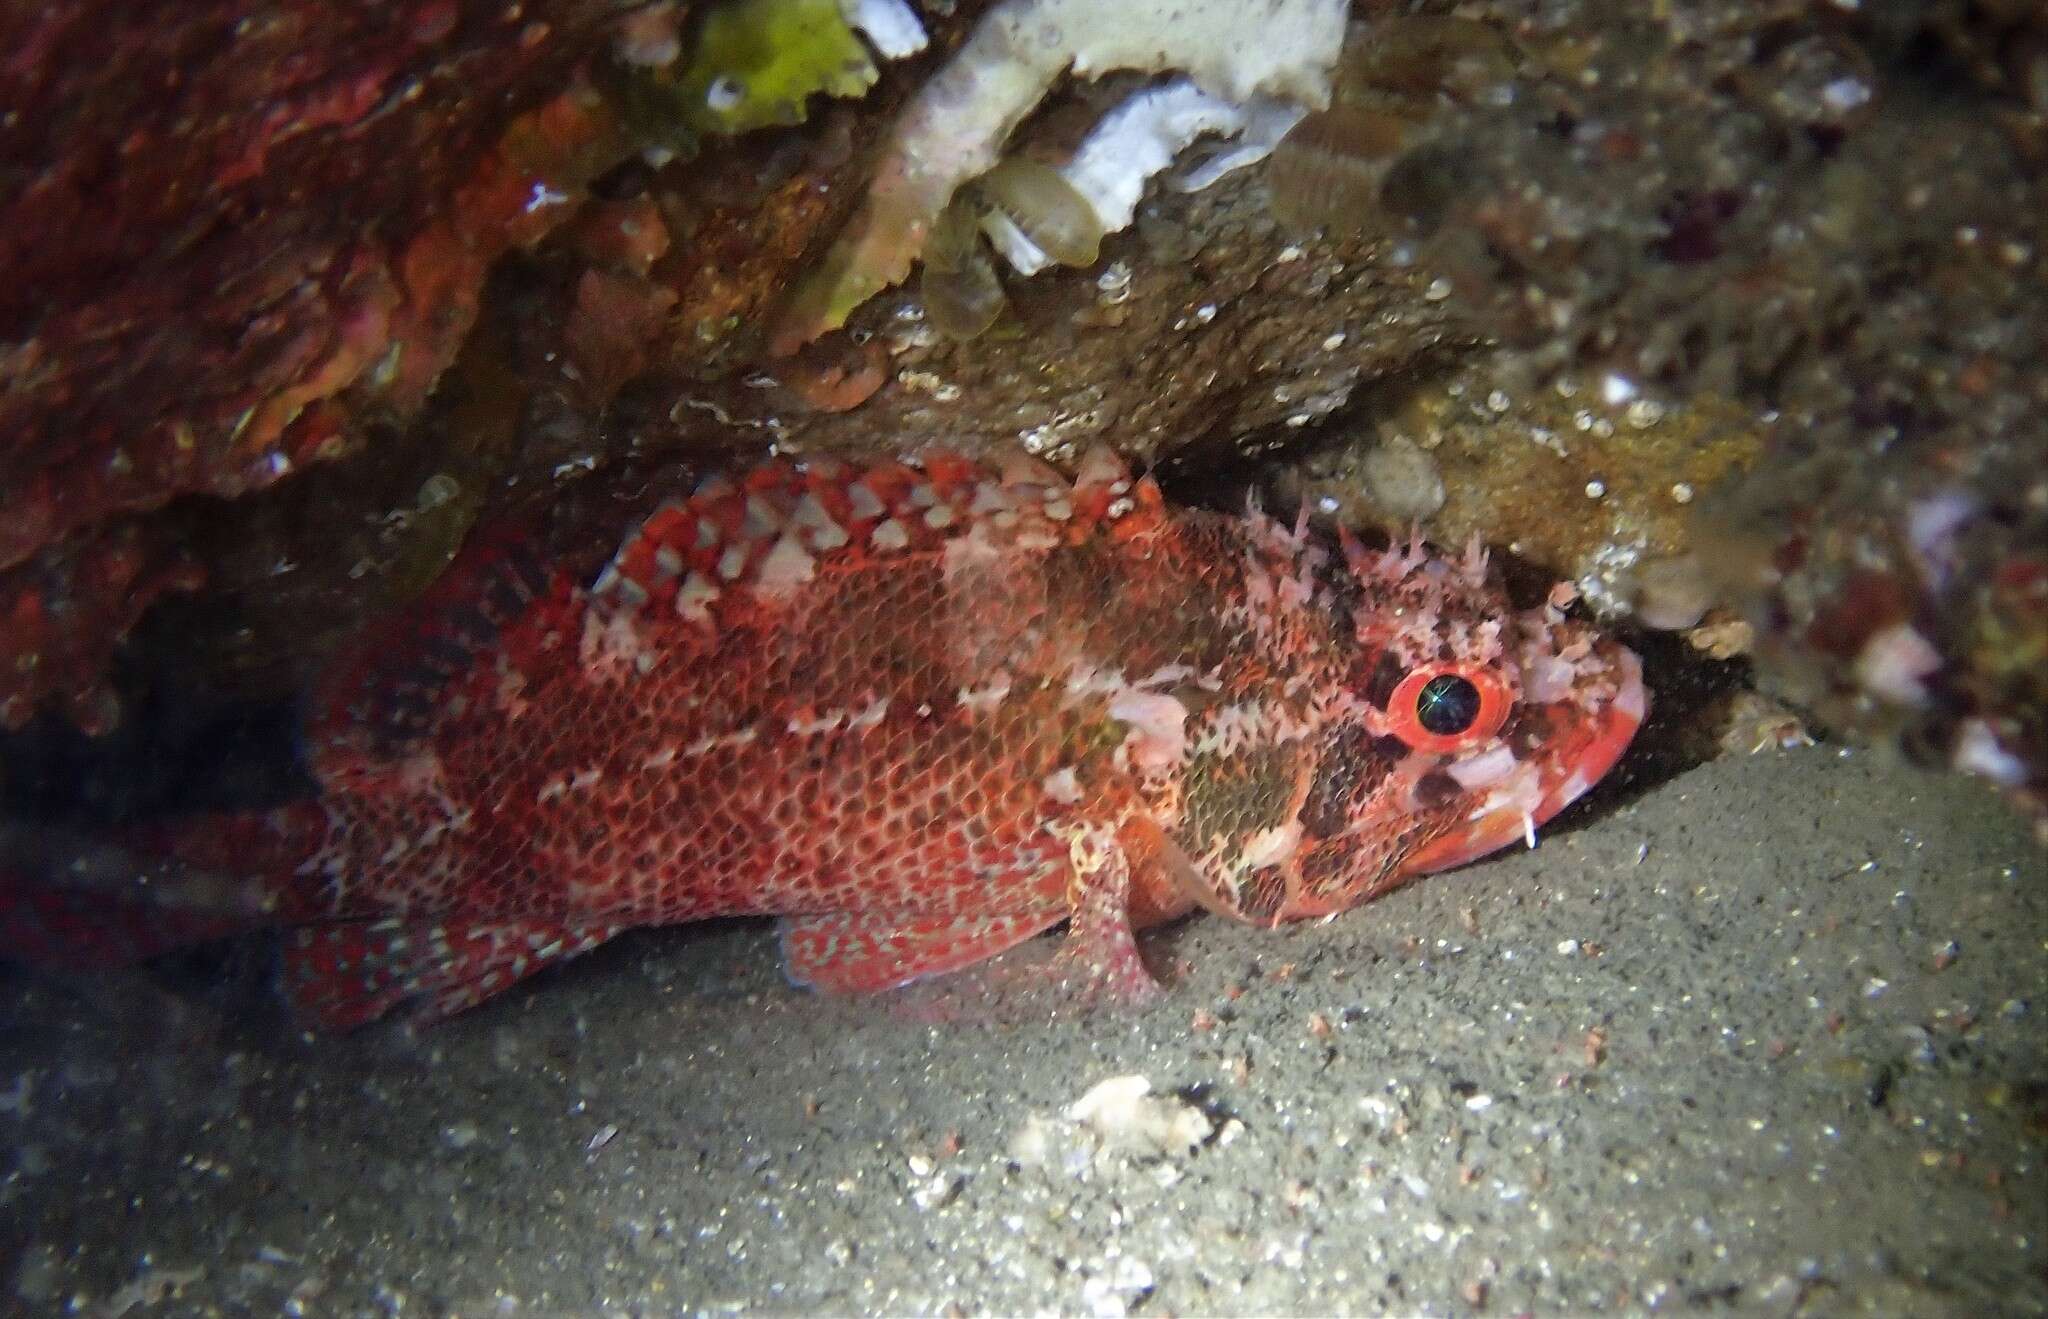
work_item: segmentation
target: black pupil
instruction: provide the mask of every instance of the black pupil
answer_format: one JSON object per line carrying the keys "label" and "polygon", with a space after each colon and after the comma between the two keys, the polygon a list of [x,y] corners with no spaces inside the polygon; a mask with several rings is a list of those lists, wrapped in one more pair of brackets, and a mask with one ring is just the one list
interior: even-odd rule
{"label": "black pupil", "polygon": [[1418,694],[1416,705],[1417,719],[1425,730],[1438,736],[1454,736],[1471,728],[1478,716],[1481,703],[1481,693],[1471,681],[1453,674],[1443,674],[1429,681]]}

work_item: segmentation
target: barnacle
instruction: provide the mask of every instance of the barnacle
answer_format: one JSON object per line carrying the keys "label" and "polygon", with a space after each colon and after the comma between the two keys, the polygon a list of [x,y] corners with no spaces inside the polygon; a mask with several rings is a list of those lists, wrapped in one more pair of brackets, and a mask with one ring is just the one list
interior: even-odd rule
{"label": "barnacle", "polygon": [[[1132,95],[1103,117],[1062,167],[1037,170],[1042,189],[1082,203],[1103,235],[1129,226],[1146,182],[1167,168],[1182,150],[1205,134],[1237,139],[1183,177],[1179,186],[1188,192],[1207,186],[1232,170],[1263,158],[1304,113],[1296,104],[1259,96],[1242,106],[1211,94],[1184,77]],[[997,211],[983,226],[1000,253],[1018,273],[1029,276],[1053,263],[1054,257],[1030,237],[1021,215],[1012,217],[997,198]],[[990,176],[1003,174],[1012,164],[1029,168],[1030,162],[1004,162]],[[1084,262],[1059,259],[1062,264],[1093,264],[1092,251]],[[1031,210],[1032,198],[1022,200],[1019,209]]]}
{"label": "barnacle", "polygon": [[1021,237],[1054,263],[1080,268],[1095,263],[1104,231],[1103,221],[1085,197],[1056,169],[1037,161],[1013,158],[1000,163],[975,185],[994,211],[989,220],[1013,226]]}
{"label": "barnacle", "polygon": [[1375,110],[1341,107],[1305,116],[1276,147],[1267,166],[1273,215],[1289,228],[1359,235],[1381,231],[1386,227],[1382,204],[1382,189],[1417,128],[1405,118]]}
{"label": "barnacle", "polygon": [[1267,174],[1275,217],[1292,229],[1361,238],[1399,230],[1422,236],[1434,230],[1471,182],[1471,163],[1451,144],[1436,140],[1426,126],[1431,103],[1441,96],[1472,104],[1494,96],[1515,77],[1514,51],[1506,36],[1485,24],[1457,18],[1411,16],[1377,23],[1352,25],[1334,76],[1333,107],[1301,118],[1273,151]]}
{"label": "barnacle", "polygon": [[931,324],[950,339],[967,340],[977,337],[994,323],[1007,301],[993,263],[980,235],[977,208],[966,196],[955,198],[934,224],[925,254],[919,289]]}
{"label": "barnacle", "polygon": [[[1249,107],[1276,100],[1314,109],[1328,103],[1328,74],[1342,44],[1345,6],[1340,0],[1221,0],[1194,8],[1172,0],[1136,0],[1112,6],[1093,0],[1006,0],[989,11],[949,63],[922,87],[892,128],[866,197],[833,247],[793,295],[767,346],[782,355],[842,323],[854,308],[878,291],[903,279],[924,248],[936,220],[961,187],[995,169],[1009,136],[1064,72],[1090,79],[1115,70],[1182,71],[1193,89],[1225,107]],[[1147,174],[1126,167],[1116,190],[1135,196]],[[1091,191],[1077,182],[1079,157],[1060,173],[1086,198]],[[1122,226],[1108,208],[1094,206],[1106,233]],[[1244,131],[1250,119],[1241,117],[1221,131]]]}
{"label": "barnacle", "polygon": [[1442,16],[1410,15],[1374,23],[1353,25],[1335,75],[1334,97],[1339,103],[1368,104],[1381,97],[1428,98],[1442,93],[1467,103],[1481,100],[1514,78],[1516,69],[1514,47],[1503,31],[1476,20]]}

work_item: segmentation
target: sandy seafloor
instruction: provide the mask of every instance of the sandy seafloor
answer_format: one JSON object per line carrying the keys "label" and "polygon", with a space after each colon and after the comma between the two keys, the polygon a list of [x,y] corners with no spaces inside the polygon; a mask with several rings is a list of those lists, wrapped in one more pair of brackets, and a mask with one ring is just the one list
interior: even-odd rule
{"label": "sandy seafloor", "polygon": [[[635,935],[448,1025],[309,1041],[238,988],[145,975],[95,984],[4,980],[0,1128],[6,1140],[0,1304],[24,1313],[501,1315],[698,1312],[1283,1314],[1732,1310],[1745,1313],[2036,1314],[2048,1309],[2048,873],[2020,823],[1978,786],[1821,748],[1710,764],[1511,855],[1419,884],[1329,924],[1267,933],[1201,917],[1146,939],[1147,955],[1175,981],[1161,1009],[1028,1025],[928,1024],[876,1001],[822,1000],[784,986],[765,924]],[[1119,1153],[1059,1114],[1098,1081],[1145,1076],[1202,1144]]]}

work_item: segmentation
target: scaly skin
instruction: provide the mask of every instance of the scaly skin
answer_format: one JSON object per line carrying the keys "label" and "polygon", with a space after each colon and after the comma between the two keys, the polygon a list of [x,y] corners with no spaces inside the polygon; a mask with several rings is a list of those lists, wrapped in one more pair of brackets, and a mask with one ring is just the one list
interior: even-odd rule
{"label": "scaly skin", "polygon": [[[1608,770],[1642,719],[1644,699],[1634,656],[1545,607],[1517,617],[1485,578],[1482,554],[1449,564],[1412,547],[1375,554],[1345,539],[1341,556],[1266,517],[1176,510],[1107,454],[1090,455],[1073,484],[1021,455],[998,472],[938,453],[913,464],[772,463],[655,512],[589,591],[524,562],[517,547],[484,547],[435,599],[332,676],[313,734],[323,798],[265,822],[212,822],[177,849],[192,861],[271,856],[264,903],[295,932],[286,977],[299,1008],[329,1027],[355,1026],[413,999],[431,1017],[462,1009],[625,928],[744,913],[781,915],[790,976],[822,990],[873,990],[973,964],[1069,920],[1058,967],[1080,992],[1142,997],[1152,990],[1130,933],[1201,906],[1262,925],[1329,914],[1523,837]],[[1470,682],[1471,727],[1433,733],[1417,720],[1417,691],[1445,675]]]}

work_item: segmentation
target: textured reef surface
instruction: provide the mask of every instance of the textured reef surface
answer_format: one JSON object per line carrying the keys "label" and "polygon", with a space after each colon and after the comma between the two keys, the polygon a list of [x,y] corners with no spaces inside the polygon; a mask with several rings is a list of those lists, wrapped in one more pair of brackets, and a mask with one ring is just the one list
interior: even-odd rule
{"label": "textured reef surface", "polygon": [[0,835],[98,839],[181,812],[277,807],[311,792],[295,707],[336,651],[437,586],[466,543],[518,543],[590,584],[626,529],[713,471],[1023,451],[1071,479],[1098,443],[1124,453],[1178,505],[1269,512],[1492,552],[1517,600],[1568,606],[1641,653],[1655,711],[1627,760],[1534,851],[1419,885],[1356,918],[1277,933],[1196,920],[1146,941],[1170,1006],[1146,1016],[934,1031],[875,1007],[788,988],[755,927],[635,935],[428,1034],[386,1027],[313,1049],[281,1013],[261,940],[92,979],[0,967],[1,1309],[528,1312],[730,1308],[1163,1312],[1739,1309],[2044,1312],[2042,856],[2048,789],[2048,12],[2035,0],[1133,0],[389,0],[377,3],[0,6]]}
{"label": "textured reef surface", "polygon": [[0,762],[15,785],[76,754],[60,724],[106,736],[131,708],[157,712],[105,746],[161,742],[161,712],[285,700],[344,635],[428,586],[475,525],[524,518],[561,554],[588,554],[683,472],[768,452],[870,454],[1022,443],[1058,464],[1104,438],[1197,493],[1256,482],[1329,515],[1456,542],[1473,533],[1575,586],[1596,614],[1685,636],[1703,665],[1747,662],[1737,741],[1848,733],[1987,776],[2038,807],[2048,760],[2048,387],[2040,371],[2044,27],[2030,5],[1699,5],[1656,17],[1624,4],[1479,4],[1416,14],[1313,0],[1215,0],[1191,23],[1044,0],[946,6],[782,0],[634,6],[417,2],[361,10],[209,4],[158,14],[89,5],[10,15],[0,268],[0,720],[33,732]]}

